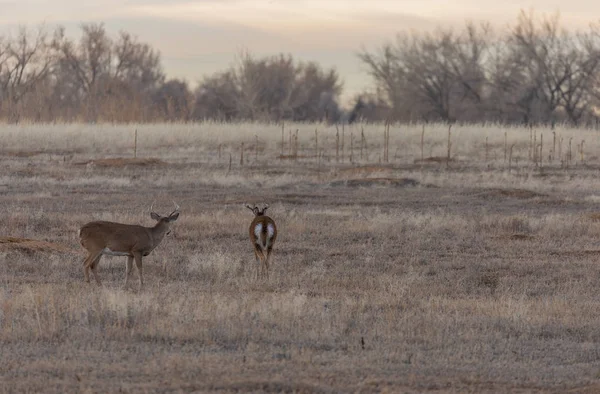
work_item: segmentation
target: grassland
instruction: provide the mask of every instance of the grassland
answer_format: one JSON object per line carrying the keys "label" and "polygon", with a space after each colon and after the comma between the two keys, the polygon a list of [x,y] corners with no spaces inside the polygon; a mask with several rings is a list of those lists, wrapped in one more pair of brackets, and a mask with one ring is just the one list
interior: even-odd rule
{"label": "grassland", "polygon": [[[342,152],[340,128],[336,161],[336,128],[323,125],[286,125],[282,137],[279,125],[237,124],[194,125],[0,125],[0,392],[510,392],[598,392],[600,388],[600,206],[600,139],[596,130],[502,128],[495,126],[453,126],[449,161],[447,126],[426,125],[421,149],[422,125],[391,127],[388,162],[383,161],[383,125],[346,127]],[[104,257],[98,270],[105,286],[83,283],[83,254],[76,237],[78,227],[95,219],[152,225],[147,209],[153,201],[156,210],[168,212],[174,199],[183,209],[171,235],[144,261],[145,289],[121,290],[126,258]],[[255,281],[253,252],[246,231],[253,216],[242,204],[268,202],[279,229],[270,281]],[[503,154],[513,147],[510,167]],[[137,128],[136,161],[132,159]],[[242,141],[245,159],[239,161]]]}

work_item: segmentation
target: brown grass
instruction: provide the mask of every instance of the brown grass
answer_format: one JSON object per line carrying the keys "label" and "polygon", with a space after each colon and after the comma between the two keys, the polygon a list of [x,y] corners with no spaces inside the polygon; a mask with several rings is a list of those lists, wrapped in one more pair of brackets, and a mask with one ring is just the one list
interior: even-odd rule
{"label": "brown grass", "polygon": [[[599,201],[596,167],[561,168],[556,162],[544,178],[532,176],[536,170],[520,162],[520,170],[509,173],[499,162],[489,166],[461,140],[462,125],[453,130],[457,155],[463,155],[449,168],[432,167],[415,170],[413,162],[414,142],[404,155],[402,148],[412,140],[408,131],[390,134],[390,169],[381,170],[371,145],[371,162],[360,163],[369,170],[331,161],[292,163],[278,160],[277,129],[272,142],[260,133],[266,147],[259,160],[228,170],[227,140],[234,148],[254,138],[258,125],[217,127],[224,140],[204,140],[194,127],[173,125],[170,130],[139,129],[138,151],[170,165],[71,165],[48,155],[16,158],[0,155],[1,167],[10,169],[2,177],[0,228],[10,235],[0,243],[0,392],[441,392],[595,392],[600,384],[600,313],[598,247],[600,223],[593,218]],[[93,219],[152,226],[147,208],[155,201],[154,209],[168,214],[174,199],[182,208],[172,232],[144,262],[145,291],[121,290],[125,267],[125,257],[102,257],[99,268],[104,287],[85,284],[77,228]],[[269,214],[278,224],[278,234],[270,281],[254,281],[254,258],[247,231],[252,216],[242,203],[270,202]],[[118,141],[115,130],[113,143],[73,143],[77,162],[124,155],[131,150],[131,134]],[[7,139],[11,149],[34,152],[72,136],[55,130],[55,139],[40,131],[36,138]],[[429,156],[445,150],[446,129],[441,129],[440,144],[425,147]],[[332,144],[323,131],[319,144]],[[215,152],[222,142],[223,160]],[[176,130],[193,129],[182,137]],[[104,129],[93,138],[105,138]]]}
{"label": "brown grass", "polygon": [[56,243],[23,238],[15,237],[0,237],[0,250],[9,250],[14,249],[23,251],[42,252],[67,253],[74,252],[75,250],[66,246]]}
{"label": "brown grass", "polygon": [[100,167],[116,167],[116,168],[128,166],[143,166],[141,167],[150,166],[164,165],[168,164],[164,161],[156,158],[108,158],[106,159],[98,159],[74,163],[74,164],[79,165],[94,165]]}

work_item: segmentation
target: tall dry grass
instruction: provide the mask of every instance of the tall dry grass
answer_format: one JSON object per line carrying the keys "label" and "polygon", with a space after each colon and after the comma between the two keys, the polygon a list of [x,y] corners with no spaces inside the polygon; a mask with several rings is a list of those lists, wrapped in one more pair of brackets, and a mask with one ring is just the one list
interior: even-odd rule
{"label": "tall dry grass", "polygon": [[[600,299],[597,295],[599,213],[593,131],[561,130],[586,138],[587,162],[566,168],[558,163],[541,170],[531,160],[510,173],[503,163],[504,130],[497,127],[452,127],[453,163],[420,162],[421,127],[390,128],[389,165],[380,165],[374,153],[356,163],[315,162],[308,154],[316,125],[299,125],[299,161],[279,160],[281,132],[275,125],[159,125],[138,127],[138,158],[159,157],[164,163],[100,166],[89,160],[125,156],[132,152],[131,126],[52,126],[0,127],[5,146],[2,151],[0,236],[34,239],[64,246],[68,252],[39,251],[0,243],[0,392],[130,391],[135,392],[194,391],[244,392],[437,391],[446,392],[595,391],[599,379]],[[156,209],[169,209],[174,198],[183,209],[173,231],[144,262],[146,289],[122,291],[126,258],[103,257],[99,268],[105,287],[83,284],[83,254],[76,237],[78,226],[95,219],[152,225],[147,209],[154,199]],[[254,258],[246,230],[253,217],[242,204],[267,201],[279,229],[270,281],[254,281]],[[227,149],[256,139],[264,144],[257,160],[229,168]],[[424,137],[426,157],[444,156],[447,128],[435,126]],[[370,152],[383,147],[383,127],[364,127]],[[530,130],[508,129],[510,140],[527,147]],[[380,179],[414,178],[416,185],[375,183]],[[335,152],[324,126],[318,143]],[[488,162],[481,143],[488,136]],[[363,183],[343,183],[348,179],[359,179]]]}

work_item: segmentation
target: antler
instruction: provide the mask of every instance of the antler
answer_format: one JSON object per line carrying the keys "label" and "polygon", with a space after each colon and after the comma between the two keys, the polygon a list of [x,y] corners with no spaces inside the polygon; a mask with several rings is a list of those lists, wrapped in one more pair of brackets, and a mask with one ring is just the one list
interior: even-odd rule
{"label": "antler", "polygon": [[249,209],[256,215],[258,214],[258,208],[255,206],[253,207],[248,204],[245,204],[245,207]]}
{"label": "antler", "polygon": [[169,215],[170,216],[171,216],[180,210],[180,206],[173,200],[173,201],[175,208]]}
{"label": "antler", "polygon": [[269,208],[269,204],[267,204],[265,203],[262,211],[263,213]]}
{"label": "antler", "polygon": [[156,200],[154,200],[151,205],[150,210],[151,213],[155,212],[153,210],[153,205],[155,201]]}

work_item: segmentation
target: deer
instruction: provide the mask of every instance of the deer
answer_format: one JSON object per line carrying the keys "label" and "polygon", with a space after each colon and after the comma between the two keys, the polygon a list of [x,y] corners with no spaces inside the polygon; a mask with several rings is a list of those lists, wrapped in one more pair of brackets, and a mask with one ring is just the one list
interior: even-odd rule
{"label": "deer", "polygon": [[178,219],[180,207],[174,202],[175,208],[168,216],[162,216],[153,211],[151,204],[150,211],[151,218],[157,222],[153,227],[148,227],[104,221],[93,221],[86,224],[79,230],[79,237],[81,245],[87,250],[88,255],[84,261],[85,282],[90,283],[89,271],[91,270],[98,285],[102,285],[97,272],[98,264],[102,255],[113,256],[127,256],[124,288],[126,290],[134,259],[137,267],[139,279],[139,289],[142,290],[143,284],[142,257],[148,256],[161,242],[165,235],[170,234],[170,225]]}
{"label": "deer", "polygon": [[251,210],[255,216],[249,227],[249,232],[250,240],[253,246],[257,265],[257,281],[262,276],[268,279],[269,275],[269,263],[274,243],[277,237],[277,228],[273,219],[264,214],[270,205],[266,204],[261,210],[256,206],[251,206],[246,203],[246,208]]}

